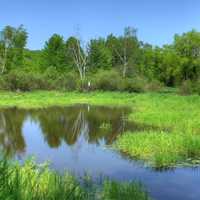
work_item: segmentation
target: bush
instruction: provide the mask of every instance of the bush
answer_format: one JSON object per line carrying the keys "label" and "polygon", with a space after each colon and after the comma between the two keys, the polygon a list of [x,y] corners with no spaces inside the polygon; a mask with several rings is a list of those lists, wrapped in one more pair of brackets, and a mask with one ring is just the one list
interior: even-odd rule
{"label": "bush", "polygon": [[194,92],[194,88],[191,80],[187,80],[183,81],[179,88],[179,94],[184,95],[189,95],[193,93]]}
{"label": "bush", "polygon": [[20,72],[13,71],[5,75],[1,78],[0,84],[0,88],[6,90],[16,91],[18,90],[25,91],[29,91],[39,89],[48,89],[48,82],[44,79],[42,75],[30,73]]}
{"label": "bush", "polygon": [[196,80],[195,83],[194,81],[192,85],[193,91],[193,92],[199,95],[200,95],[200,79]]}
{"label": "bush", "polygon": [[94,89],[108,91],[115,91],[119,89],[119,85],[122,83],[122,79],[118,72],[117,72],[113,70],[99,70],[95,75],[92,82],[92,88]]}
{"label": "bush", "polygon": [[[42,73],[19,71],[14,70],[0,77],[0,89],[5,90],[18,91],[18,90],[22,91],[43,90],[57,90],[72,91],[76,90],[81,91],[90,91],[94,90],[111,91],[121,91],[134,92],[155,91],[159,91],[162,86],[160,82],[156,81],[152,81],[150,82],[145,78],[138,75],[130,78],[130,77],[126,78],[122,78],[121,74],[115,70],[100,70],[93,74],[88,74],[86,78],[81,81],[77,73],[72,71],[67,73],[68,72],[59,73],[53,68],[51,68],[46,70],[46,71]],[[200,94],[200,87],[198,90]],[[88,84],[90,81],[90,87]]]}
{"label": "bush", "polygon": [[55,87],[55,89],[60,90],[73,91],[77,89],[78,87],[78,80],[77,82],[78,78],[77,75],[75,73],[69,72],[71,73],[65,73],[57,77],[53,83]]}
{"label": "bush", "polygon": [[146,80],[140,77],[135,77],[133,78],[128,78],[123,80],[120,88],[121,91],[136,92],[143,92],[145,88],[146,84]]}
{"label": "bush", "polygon": [[62,74],[56,73],[54,75],[53,71],[48,71],[42,74],[40,74],[29,72],[25,72],[21,71],[19,72],[15,71],[11,71],[11,72],[1,77],[0,82],[0,89],[5,90],[18,91],[18,90],[22,91],[43,90],[65,90],[69,91],[76,90],[78,86],[77,85],[77,76],[73,73],[66,73]]}
{"label": "bush", "polygon": [[162,90],[164,86],[162,83],[157,80],[153,80],[151,81],[150,81],[146,84],[145,89],[145,91],[151,91],[158,92]]}

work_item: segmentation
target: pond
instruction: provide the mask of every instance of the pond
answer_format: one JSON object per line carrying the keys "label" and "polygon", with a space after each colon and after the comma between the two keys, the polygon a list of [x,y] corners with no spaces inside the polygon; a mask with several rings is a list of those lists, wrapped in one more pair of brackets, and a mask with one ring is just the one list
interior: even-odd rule
{"label": "pond", "polygon": [[146,125],[127,121],[128,114],[132,111],[127,107],[117,107],[95,106],[83,104],[85,105],[76,105],[64,107],[54,107],[39,109],[28,109],[9,108],[0,110],[0,148],[10,157],[15,158],[21,161],[33,155],[37,156],[35,160],[39,163],[49,160],[52,168],[61,172],[68,170],[80,176],[86,172],[95,177],[102,175],[118,180],[129,181],[134,180],[139,181],[146,186],[151,196],[157,200],[200,200],[200,192],[199,188],[200,182],[200,168],[178,168],[173,170],[163,171],[156,171],[142,165],[137,161],[132,160],[119,152],[113,150],[109,147],[116,139],[118,135],[130,130],[134,133],[134,131],[141,131],[147,129],[152,129],[157,128]]}

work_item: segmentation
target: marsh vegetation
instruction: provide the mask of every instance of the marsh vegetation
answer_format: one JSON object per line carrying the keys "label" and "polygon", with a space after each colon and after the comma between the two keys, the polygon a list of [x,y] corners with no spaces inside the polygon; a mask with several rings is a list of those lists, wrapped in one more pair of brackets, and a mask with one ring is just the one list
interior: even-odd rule
{"label": "marsh vegetation", "polygon": [[[132,27],[126,27],[121,35],[117,36],[112,33],[103,38],[94,38],[84,42],[77,36],[71,36],[65,39],[59,34],[52,35],[45,43],[42,50],[25,49],[29,32],[22,26],[16,27],[6,26],[0,33],[0,151],[7,156],[0,163],[0,198],[8,200],[55,199],[103,199],[107,200],[124,199],[150,199],[141,185],[132,181],[137,180],[146,186],[151,197],[164,200],[175,199],[189,200],[191,193],[194,200],[199,199],[200,194],[196,188],[200,183],[192,170],[195,166],[198,171],[200,162],[200,114],[199,110],[200,104],[200,70],[200,32],[193,30],[179,35],[175,34],[172,43],[159,47],[143,42],[138,38],[136,29]],[[76,177],[83,176],[88,170],[92,179],[97,177],[100,173],[110,178],[98,186],[92,182],[82,182]],[[32,155],[36,156],[35,162],[26,162],[27,158]],[[174,188],[179,187],[179,189],[170,193],[167,189],[170,184]],[[47,160],[51,161],[49,167],[39,165]],[[180,185],[184,181],[188,182],[190,186]],[[173,175],[164,170],[174,170]],[[167,183],[166,178],[172,181]],[[127,181],[122,183],[116,181]]]}
{"label": "marsh vegetation", "polygon": [[93,182],[88,176],[83,177],[79,180],[73,176],[67,173],[60,175],[54,171],[50,170],[46,164],[41,165],[37,165],[31,160],[27,161],[23,166],[12,162],[8,162],[4,159],[5,160],[0,160],[0,198],[5,200],[9,199],[22,200],[38,200],[57,199],[62,200],[66,199],[71,200],[85,200],[106,199],[104,200],[112,199],[121,200],[122,198],[126,200],[130,199],[141,200],[150,200],[147,193],[141,184],[135,183],[120,183],[113,181],[107,180],[97,183]]}
{"label": "marsh vegetation", "polygon": [[[178,198],[187,199],[190,192],[196,190],[197,177],[192,169],[195,166],[198,171],[199,167],[200,148],[199,125],[198,120],[200,116],[198,111],[199,105],[199,96],[195,95],[191,96],[182,96],[172,93],[152,93],[136,94],[111,92],[103,93],[98,92],[88,93],[43,92],[22,93],[2,92],[0,103],[1,106],[0,113],[1,134],[0,135],[1,147],[7,154],[10,158],[16,158],[26,165],[13,164],[10,166],[22,170],[27,167],[26,159],[35,154],[37,164],[30,162],[34,169],[38,172],[37,165],[48,160],[50,161],[50,168],[45,168],[53,176],[57,176],[57,172],[51,171],[53,169],[62,173],[68,170],[69,179],[75,181],[81,195],[86,195],[86,191],[81,182],[76,177],[84,177],[84,173],[88,171],[92,180],[100,174],[115,180],[122,180],[127,183],[122,183],[110,181],[103,183],[100,188],[95,183],[89,190],[95,195],[100,196],[113,194],[115,199],[121,196],[120,189],[124,196],[124,190],[133,196],[133,192],[139,191],[141,198],[146,197],[146,192],[142,193],[137,183],[130,183],[129,181],[138,180],[146,186],[150,197],[157,199],[166,199],[171,196]],[[187,177],[187,181],[191,185],[183,190],[174,192],[167,195],[167,187],[166,176],[173,181],[169,184],[174,187],[180,187],[181,184],[179,175],[183,179]],[[158,183],[153,182],[159,173],[161,173]],[[59,182],[65,181],[58,175]],[[162,168],[168,171],[159,172]],[[89,165],[85,160],[91,160]],[[167,170],[174,170],[171,173]],[[65,191],[70,191],[67,187]],[[96,190],[92,190],[93,186]]]}

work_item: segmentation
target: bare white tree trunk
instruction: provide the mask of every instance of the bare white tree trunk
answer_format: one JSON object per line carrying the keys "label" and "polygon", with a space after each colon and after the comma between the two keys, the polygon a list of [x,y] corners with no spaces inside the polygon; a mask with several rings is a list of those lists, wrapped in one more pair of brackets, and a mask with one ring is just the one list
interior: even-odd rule
{"label": "bare white tree trunk", "polygon": [[116,53],[120,59],[123,66],[122,73],[122,77],[125,78],[126,76],[128,61],[127,63],[127,58],[126,47],[124,47],[123,51],[123,55],[119,54],[121,53],[119,52],[115,49]]}
{"label": "bare white tree trunk", "polygon": [[79,72],[80,77],[81,81],[85,78],[86,69],[87,61],[87,57],[88,56],[84,55],[85,54],[81,52],[81,47],[78,40],[76,40],[76,46],[74,46],[72,47],[73,57],[74,62]]}
{"label": "bare white tree trunk", "polygon": [[7,59],[7,50],[8,52],[6,45],[4,51],[4,52],[2,56],[0,58],[0,66],[1,70],[0,72],[2,75],[5,71]]}
{"label": "bare white tree trunk", "polygon": [[126,76],[127,68],[127,64],[126,61],[123,65],[123,72],[122,75],[124,79]]}
{"label": "bare white tree trunk", "polygon": [[1,73],[2,75],[5,71],[5,70],[7,59],[7,47],[5,47],[3,59],[2,60]]}
{"label": "bare white tree trunk", "polygon": [[5,72],[7,59],[8,49],[9,45],[9,41],[5,40],[4,49],[4,51],[1,57],[0,58],[0,64],[1,72],[0,73],[3,74]]}

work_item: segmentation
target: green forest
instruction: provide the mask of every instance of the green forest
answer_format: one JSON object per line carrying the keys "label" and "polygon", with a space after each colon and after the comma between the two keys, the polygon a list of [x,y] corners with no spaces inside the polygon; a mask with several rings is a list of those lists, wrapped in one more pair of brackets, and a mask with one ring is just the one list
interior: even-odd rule
{"label": "green forest", "polygon": [[175,34],[171,44],[160,46],[153,45],[140,40],[137,29],[133,27],[125,27],[121,35],[110,34],[105,37],[92,38],[88,41],[84,41],[79,33],[73,35],[69,37],[55,33],[44,41],[43,48],[39,50],[33,50],[26,48],[30,40],[28,30],[22,24],[19,27],[6,26],[0,32],[0,200],[7,200],[128,200],[163,200],[180,199],[184,200],[199,199],[199,174],[194,169],[199,170],[200,162],[200,111],[200,32],[193,30],[180,34]]}
{"label": "green forest", "polygon": [[121,35],[117,36],[111,33],[106,37],[94,38],[89,41],[84,41],[78,35],[68,37],[57,34],[54,34],[44,42],[44,47],[40,50],[31,50],[26,48],[28,36],[28,32],[23,25],[16,27],[6,26],[0,33],[0,90],[23,91],[41,90],[84,91],[91,91],[95,90],[112,91],[142,92],[147,91],[159,91],[165,88],[176,88],[180,94],[200,93],[199,80],[200,82],[200,32],[194,30],[181,34],[175,34],[172,43],[164,45],[161,47],[155,46],[140,40],[137,35],[137,29],[130,27],[126,27]]}

